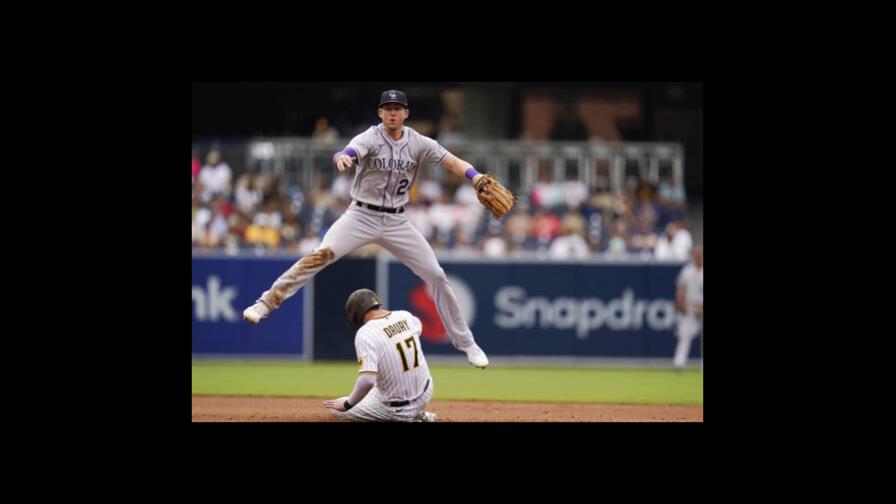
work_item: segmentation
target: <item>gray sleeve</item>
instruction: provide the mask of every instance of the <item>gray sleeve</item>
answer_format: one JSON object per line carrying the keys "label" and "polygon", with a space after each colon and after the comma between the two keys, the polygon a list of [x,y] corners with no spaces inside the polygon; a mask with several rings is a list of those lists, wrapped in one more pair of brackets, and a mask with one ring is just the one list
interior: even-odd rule
{"label": "gray sleeve", "polygon": [[420,164],[423,165],[433,164],[438,165],[443,161],[449,152],[435,140],[421,135],[421,145]]}
{"label": "gray sleeve", "polygon": [[350,141],[346,149],[350,148],[357,152],[359,162],[369,154],[375,145],[374,131],[375,127],[372,127],[356,136]]}

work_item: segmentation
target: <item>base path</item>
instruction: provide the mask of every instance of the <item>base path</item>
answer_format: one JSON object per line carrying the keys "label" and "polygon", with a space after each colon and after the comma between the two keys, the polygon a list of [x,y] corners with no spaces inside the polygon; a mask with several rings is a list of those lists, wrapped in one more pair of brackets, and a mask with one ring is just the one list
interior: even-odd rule
{"label": "base path", "polygon": [[[426,409],[437,414],[439,422],[703,422],[703,406],[595,404],[569,403],[530,403],[491,401],[464,401],[434,400]],[[192,396],[192,421],[198,422],[339,422],[322,406],[323,398],[249,397],[215,396]]]}

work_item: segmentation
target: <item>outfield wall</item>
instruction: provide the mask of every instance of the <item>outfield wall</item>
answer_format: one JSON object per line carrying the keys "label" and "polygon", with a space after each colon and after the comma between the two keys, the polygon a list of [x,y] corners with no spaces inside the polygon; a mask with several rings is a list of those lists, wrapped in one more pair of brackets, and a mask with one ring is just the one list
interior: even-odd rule
{"label": "outfield wall", "polygon": [[275,355],[284,357],[306,359],[312,355],[311,323],[313,300],[303,288],[280,309],[258,326],[253,326],[242,320],[242,311],[253,303],[294,260],[283,258],[233,258],[220,256],[194,257],[192,261],[192,355],[219,355],[223,356],[244,355]]}
{"label": "outfield wall", "polygon": [[[491,357],[661,359],[673,357],[675,342],[674,282],[682,264],[635,261],[594,261],[576,263],[527,259],[499,261],[439,258],[477,340]],[[453,356],[459,354],[450,344],[425,284],[403,265],[386,255],[375,259],[345,258],[331,265],[257,327],[242,322],[241,314],[295,259],[264,259],[248,257],[223,258],[193,257],[193,354],[264,354],[328,360],[354,360],[353,337],[345,323],[344,304],[348,295],[357,288],[375,288],[389,308],[410,310],[422,319],[424,330],[421,340],[428,355]],[[691,357],[700,357],[700,344],[692,344]]]}

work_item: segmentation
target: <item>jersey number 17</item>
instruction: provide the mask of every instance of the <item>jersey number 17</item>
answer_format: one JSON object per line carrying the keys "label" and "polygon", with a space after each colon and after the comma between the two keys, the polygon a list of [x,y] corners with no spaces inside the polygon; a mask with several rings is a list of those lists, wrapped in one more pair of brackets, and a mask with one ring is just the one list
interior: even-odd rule
{"label": "jersey number 17", "polygon": [[[407,348],[411,348],[413,345],[414,353],[414,362],[413,367],[418,367],[418,355],[417,342],[415,338],[412,336],[405,339],[404,342],[406,344]],[[401,358],[404,367],[403,371],[409,371],[408,359],[406,358],[404,350],[402,349],[401,342],[397,342],[396,345],[397,350]]]}

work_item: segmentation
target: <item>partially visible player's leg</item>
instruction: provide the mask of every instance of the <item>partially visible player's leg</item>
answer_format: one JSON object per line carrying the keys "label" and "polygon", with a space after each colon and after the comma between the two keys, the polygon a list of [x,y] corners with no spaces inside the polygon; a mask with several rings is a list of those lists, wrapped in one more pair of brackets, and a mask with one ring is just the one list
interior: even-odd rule
{"label": "partially visible player's leg", "polygon": [[696,321],[691,315],[686,315],[679,318],[677,325],[677,331],[678,341],[673,362],[676,369],[681,370],[685,368],[690,350],[691,344],[695,336],[698,329],[696,325]]}
{"label": "partially visible player's leg", "polygon": [[372,241],[378,234],[378,227],[374,217],[350,207],[332,226],[325,235],[318,249],[296,262],[275,281],[270,289],[264,292],[256,303],[244,311],[244,319],[256,324],[270,312],[278,308],[287,299],[292,296],[314,276],[328,266],[350,252]]}
{"label": "partially visible player's leg", "polygon": [[679,335],[674,357],[674,365],[676,369],[680,371],[684,369],[687,360],[687,356],[689,352],[692,339],[687,336]]}
{"label": "partially visible player's leg", "polygon": [[484,353],[476,344],[472,333],[464,318],[457,299],[443,270],[439,264],[433,251],[424,237],[410,223],[406,216],[403,216],[403,223],[386,227],[381,237],[375,242],[383,247],[409,268],[427,284],[442,322],[454,347],[467,353],[471,363],[479,367],[488,366],[488,360]]}
{"label": "partially visible player's leg", "polygon": [[359,403],[346,412],[335,412],[333,415],[346,420],[360,422],[377,422],[394,421],[395,419],[389,406],[383,403],[379,393],[379,389],[374,387]]}
{"label": "partially visible player's leg", "polygon": [[397,407],[389,406],[383,402],[384,398],[380,395],[378,387],[374,387],[361,402],[346,412],[331,411],[333,415],[338,418],[350,421],[365,422],[436,422],[436,414],[424,410],[433,397],[434,384],[430,384],[422,396],[409,405]]}
{"label": "partially visible player's leg", "polygon": [[415,421],[420,422],[435,422],[437,418],[436,414],[432,412],[426,411],[426,408],[432,399],[435,385],[432,381],[430,385],[419,400],[422,406],[418,408],[417,415]]}

